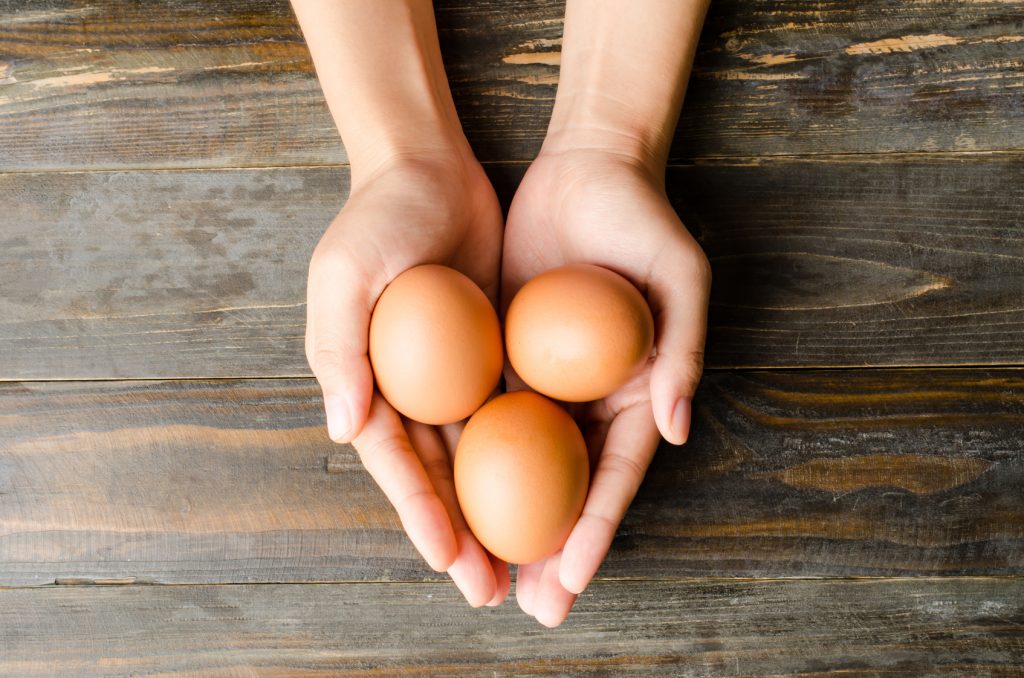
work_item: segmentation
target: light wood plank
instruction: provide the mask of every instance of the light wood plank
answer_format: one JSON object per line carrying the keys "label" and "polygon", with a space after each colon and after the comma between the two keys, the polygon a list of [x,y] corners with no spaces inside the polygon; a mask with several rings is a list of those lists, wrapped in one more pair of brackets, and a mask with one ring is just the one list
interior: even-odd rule
{"label": "light wood plank", "polygon": [[437,584],[120,587],[64,587],[0,591],[0,674],[15,676],[161,675],[248,676],[512,675],[719,676],[1013,676],[1024,672],[1024,580],[1013,579],[954,578],[901,580],[600,582],[586,590],[563,627],[547,631],[509,602],[497,609],[471,610],[451,587]]}
{"label": "light wood plank", "polygon": [[[83,169],[255,166],[338,163],[346,159],[320,93],[307,52],[286,0],[132,3],[104,0],[84,4],[33,0],[0,5],[0,170]],[[911,5],[845,0],[824,6],[747,0],[723,0],[712,3],[673,155],[678,158],[799,154],[1024,149],[1024,13],[1015,2],[922,0]],[[562,0],[515,0],[511,2],[444,1],[436,8],[447,68],[464,126],[481,159],[524,160],[534,156],[545,133],[558,77],[563,13]]]}
{"label": "light wood plank", "polygon": [[[697,399],[691,443],[682,448],[662,447],[617,537],[600,577],[922,575],[926,574],[1024,574],[1024,446],[1024,370],[871,370],[713,373],[707,376]],[[305,380],[5,383],[0,390],[0,585],[36,585],[66,579],[177,583],[435,579],[407,541],[392,510],[349,448],[334,445],[326,438],[316,382]]]}
{"label": "light wood plank", "polygon": [[[712,260],[714,276],[707,362],[710,368],[994,364],[1024,363],[1024,237],[1019,216],[1024,212],[1024,159],[1016,154],[868,159],[721,161],[672,168],[667,192]],[[0,193],[12,198],[0,215],[0,379],[298,376],[310,374],[303,352],[305,281],[309,257],[324,228],[344,202],[349,184],[346,168],[289,168],[256,170],[0,174]],[[501,163],[488,168],[506,205],[525,165]]]}

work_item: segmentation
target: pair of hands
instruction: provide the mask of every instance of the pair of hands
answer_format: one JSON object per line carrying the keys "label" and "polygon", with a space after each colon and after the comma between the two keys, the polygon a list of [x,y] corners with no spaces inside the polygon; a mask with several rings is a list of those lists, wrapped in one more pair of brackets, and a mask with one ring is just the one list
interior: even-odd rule
{"label": "pair of hands", "polygon": [[[661,436],[676,444],[684,443],[689,431],[690,403],[701,374],[710,274],[706,257],[675,214],[664,193],[662,177],[643,163],[622,154],[592,147],[541,153],[527,172],[515,196],[505,226],[495,193],[480,164],[469,153],[430,153],[392,158],[353,186],[348,202],[323,236],[312,257],[308,277],[306,355],[324,393],[329,433],[335,442],[352,442],[365,466],[396,509],[409,538],[433,569],[447,572],[472,606],[499,605],[509,594],[509,566],[485,551],[467,528],[455,496],[451,462],[462,424],[432,427],[404,419],[375,391],[367,351],[368,326],[376,299],[393,277],[418,264],[439,263],[460,270],[477,283],[501,310],[524,283],[545,270],[575,261],[601,265],[625,275],[645,294],[656,321],[656,353],[641,373],[606,399],[570,407],[586,438],[593,472],[585,508],[562,550],[544,561],[518,566],[516,594],[520,608],[548,627],[561,623],[606,556],[617,528],[641,482]],[[525,386],[508,371],[505,379],[513,391]]]}

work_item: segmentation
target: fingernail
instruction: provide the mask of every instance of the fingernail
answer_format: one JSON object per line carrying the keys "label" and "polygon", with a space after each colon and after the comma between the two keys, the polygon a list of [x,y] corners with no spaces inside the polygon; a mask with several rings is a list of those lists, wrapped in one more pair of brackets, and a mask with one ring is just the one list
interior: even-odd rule
{"label": "fingernail", "polygon": [[350,433],[352,424],[352,417],[346,400],[343,396],[335,395],[328,395],[324,397],[324,403],[329,437],[336,442],[345,442]]}
{"label": "fingernail", "polygon": [[687,441],[689,433],[691,418],[691,400],[688,398],[680,398],[676,403],[672,413],[671,424],[671,429],[679,441],[680,446]]}

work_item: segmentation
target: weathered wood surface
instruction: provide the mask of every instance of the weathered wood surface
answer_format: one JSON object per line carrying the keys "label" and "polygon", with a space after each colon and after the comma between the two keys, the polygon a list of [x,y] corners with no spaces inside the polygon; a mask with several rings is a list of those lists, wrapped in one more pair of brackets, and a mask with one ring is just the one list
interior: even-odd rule
{"label": "weathered wood surface", "polygon": [[749,164],[705,163],[678,169],[670,175],[670,194],[688,227],[696,234],[712,263],[714,274],[708,343],[710,365],[719,367],[986,364],[1022,364],[1024,345],[1024,156],[981,155],[879,163],[877,158],[754,162]]}
{"label": "weathered wood surface", "polygon": [[[958,155],[882,161],[834,158],[828,161],[780,159],[750,162],[710,161],[671,169],[668,180],[669,194],[711,258],[715,274],[707,362],[711,368],[901,365],[1020,364],[1024,361],[1024,221],[1024,156]],[[303,350],[305,283],[309,254],[348,193],[346,168],[286,168],[214,171],[0,174],[0,193],[10,198],[0,214],[0,379],[308,376]],[[489,168],[506,203],[523,171],[523,164],[500,164]]]}
{"label": "weathered wood surface", "polygon": [[197,377],[309,375],[302,346],[305,327],[305,282],[309,258],[318,239],[347,196],[348,170],[340,169],[293,170],[31,174],[0,175],[0,193],[11,197],[0,217],[0,378]]}
{"label": "weathered wood surface", "polygon": [[547,631],[509,602],[496,609],[471,610],[451,587],[438,584],[354,584],[241,586],[61,587],[0,591],[0,674],[14,676],[172,675],[253,676],[507,675],[766,676],[1019,676],[1024,670],[1024,580],[1017,578],[920,578],[911,580],[598,582],[584,592],[564,626]]}
{"label": "weathered wood surface", "polygon": [[[708,374],[698,396],[691,442],[683,448],[664,447],[659,453],[599,575],[603,577],[740,576],[799,576],[1024,573],[1024,370],[871,370],[726,373]],[[335,446],[326,438],[316,383],[308,379],[144,382],[31,382],[0,385],[0,586],[44,584],[68,578],[174,583],[436,579],[413,551],[388,504],[348,447]]]}
{"label": "weathered wood surface", "polygon": [[[116,0],[1,0],[0,15],[0,170],[255,166],[339,163],[346,159],[314,78],[309,57],[286,0],[127,3]],[[851,0],[811,6],[803,2],[722,0],[712,3],[673,156],[678,157],[1007,149],[1024,149],[1024,11],[1017,2],[924,0],[914,4]],[[563,9],[561,0],[488,1],[446,0],[437,9],[449,75],[465,129],[482,159],[528,159],[536,152],[545,132],[558,76]]]}

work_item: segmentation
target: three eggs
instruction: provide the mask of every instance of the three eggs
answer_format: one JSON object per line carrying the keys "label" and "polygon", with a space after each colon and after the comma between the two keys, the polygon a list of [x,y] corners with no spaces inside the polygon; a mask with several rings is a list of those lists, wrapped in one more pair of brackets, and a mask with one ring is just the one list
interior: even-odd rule
{"label": "three eggs", "polygon": [[408,418],[437,426],[469,418],[454,455],[454,477],[459,506],[472,532],[487,550],[509,563],[531,563],[546,557],[561,548],[581,513],[588,492],[590,465],[583,436],[570,415],[554,401],[583,402],[605,398],[631,378],[648,361],[654,342],[653,317],[641,293],[623,277],[607,269],[589,264],[573,264],[546,271],[524,284],[507,308],[504,341],[512,369],[533,391],[509,392],[487,401],[500,380],[504,359],[501,328],[493,306],[480,288],[462,273],[440,265],[420,265],[397,276],[382,293],[373,311],[369,331],[369,355],[378,390],[395,409]]}

